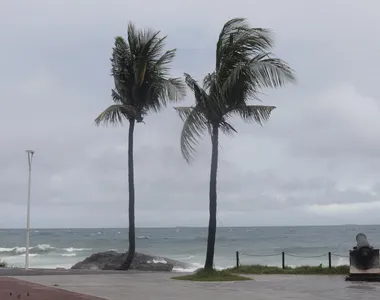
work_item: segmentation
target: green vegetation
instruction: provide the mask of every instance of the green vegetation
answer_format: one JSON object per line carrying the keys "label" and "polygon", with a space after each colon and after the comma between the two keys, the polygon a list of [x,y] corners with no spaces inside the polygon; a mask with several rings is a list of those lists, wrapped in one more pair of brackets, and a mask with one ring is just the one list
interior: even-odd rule
{"label": "green vegetation", "polygon": [[239,281],[252,280],[251,278],[245,277],[231,273],[231,272],[224,270],[220,271],[212,269],[210,270],[201,269],[193,274],[175,277],[171,278],[177,280],[199,281],[207,282],[224,281]]}
{"label": "green vegetation", "polygon": [[193,159],[200,136],[209,133],[212,145],[210,171],[209,204],[209,217],[207,251],[204,268],[212,270],[214,263],[215,240],[217,224],[216,220],[217,208],[217,179],[219,134],[233,134],[238,132],[230,123],[230,118],[237,117],[248,123],[256,123],[261,125],[269,120],[271,113],[275,108],[274,106],[256,105],[249,103],[250,99],[258,101],[263,89],[268,88],[278,88],[295,81],[294,73],[287,63],[271,54],[273,43],[271,32],[267,29],[250,27],[244,18],[234,18],[225,23],[220,33],[216,46],[215,69],[205,76],[201,85],[189,75],[185,73],[185,82],[193,93],[195,100],[195,105],[190,107],[177,107],[176,109],[184,122],[180,140],[182,155],[189,162]]}
{"label": "green vegetation", "polygon": [[231,273],[244,274],[257,274],[255,275],[263,274],[277,274],[300,275],[347,275],[349,272],[349,266],[339,266],[330,268],[321,266],[302,266],[294,268],[288,267],[284,269],[277,267],[268,266],[262,265],[243,265],[238,268],[235,267],[227,270],[225,270]]}
{"label": "green vegetation", "polygon": [[151,112],[158,112],[169,101],[176,101],[185,98],[185,85],[181,79],[169,77],[169,65],[174,60],[176,49],[164,51],[166,37],[159,37],[159,31],[155,32],[150,30],[137,30],[134,25],[130,23],[128,27],[127,37],[126,41],[123,37],[116,37],[112,54],[111,61],[112,66],[111,73],[114,79],[115,88],[111,92],[113,104],[106,109],[96,118],[95,122],[97,125],[104,124],[110,124],[114,125],[118,124],[129,123],[128,147],[128,180],[129,202],[129,248],[126,260],[120,268],[124,270],[128,270],[135,254],[135,200],[134,177],[133,146],[135,123],[143,123],[144,117]]}
{"label": "green vegetation", "polygon": [[8,265],[5,261],[1,261],[0,259],[0,268],[7,268],[8,266]]}

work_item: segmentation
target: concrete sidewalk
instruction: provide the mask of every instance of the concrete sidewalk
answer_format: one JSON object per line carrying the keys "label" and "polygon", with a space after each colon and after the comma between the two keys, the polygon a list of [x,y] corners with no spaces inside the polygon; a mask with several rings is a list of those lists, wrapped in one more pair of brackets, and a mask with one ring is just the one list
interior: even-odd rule
{"label": "concrete sidewalk", "polygon": [[177,274],[170,273],[127,272],[122,274],[74,275],[61,276],[57,275],[49,276],[38,276],[16,277],[21,279],[49,286],[58,284],[60,288],[75,292],[87,294],[111,300],[157,300],[164,299],[195,300],[206,300],[210,299],[225,300],[237,299],[242,300],[277,300],[281,299],[304,300],[319,300],[323,299],[330,300],[338,299],[351,300],[364,300],[379,299],[380,291],[380,284],[374,283],[352,283],[344,281],[344,276],[292,276],[286,275],[272,276],[256,276],[254,281],[211,283],[189,282],[172,280],[169,278]]}

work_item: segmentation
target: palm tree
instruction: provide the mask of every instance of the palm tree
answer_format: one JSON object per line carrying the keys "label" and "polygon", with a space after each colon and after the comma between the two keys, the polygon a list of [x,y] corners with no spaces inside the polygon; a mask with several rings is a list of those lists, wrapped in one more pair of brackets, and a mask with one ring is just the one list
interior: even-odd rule
{"label": "palm tree", "polygon": [[172,78],[168,77],[169,65],[174,60],[176,49],[164,51],[166,36],[162,38],[159,37],[159,32],[154,32],[150,30],[137,30],[134,25],[130,23],[128,27],[128,33],[127,41],[120,37],[116,37],[111,58],[112,69],[111,73],[114,79],[115,88],[112,91],[112,97],[114,104],[110,106],[99,115],[95,120],[95,124],[121,124],[125,121],[129,122],[128,145],[128,175],[129,197],[129,246],[127,258],[119,269],[128,270],[132,262],[135,252],[135,200],[134,177],[133,144],[135,123],[142,123],[146,114],[152,111],[157,112],[166,105],[167,101],[175,101],[184,98],[185,94],[185,85],[180,78]]}
{"label": "palm tree", "polygon": [[216,48],[216,63],[215,70],[204,78],[202,87],[189,75],[185,73],[185,81],[194,94],[196,103],[191,107],[177,107],[176,109],[184,122],[180,140],[182,155],[189,163],[194,157],[199,139],[207,130],[211,137],[212,149],[209,194],[209,217],[207,251],[204,269],[213,269],[214,259],[215,241],[217,222],[217,178],[219,131],[226,134],[237,133],[236,129],[227,121],[232,117],[237,116],[248,122],[253,122],[263,125],[269,118],[275,106],[251,105],[247,103],[249,99],[258,100],[259,92],[264,88],[276,88],[295,81],[293,70],[283,61],[272,56],[269,51],[272,47],[271,33],[265,29],[249,27],[245,19],[236,18],[227,22],[220,33]]}

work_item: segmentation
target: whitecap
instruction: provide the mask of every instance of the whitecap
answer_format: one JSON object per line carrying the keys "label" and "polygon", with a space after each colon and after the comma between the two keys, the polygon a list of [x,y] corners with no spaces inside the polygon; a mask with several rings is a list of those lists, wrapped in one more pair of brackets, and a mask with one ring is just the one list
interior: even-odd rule
{"label": "whitecap", "polygon": [[[183,272],[192,273],[199,269],[204,267],[204,265],[200,263],[192,263],[188,268],[184,268],[174,267],[172,271],[175,272]],[[215,266],[216,271],[217,270],[221,270],[226,269],[219,266]]]}
{"label": "whitecap", "polygon": [[61,256],[65,257],[69,257],[76,256],[76,253],[66,253],[61,255]]}
{"label": "whitecap", "polygon": [[[35,257],[39,255],[35,253],[31,253],[30,252],[29,257]],[[18,256],[25,257],[26,255],[26,254],[22,254]]]}
{"label": "whitecap", "polygon": [[11,248],[0,248],[0,253],[11,254],[16,254],[26,252],[26,248],[24,247],[15,247]]}
{"label": "whitecap", "polygon": [[203,267],[203,265],[199,263],[192,263],[190,267],[189,265],[189,268],[182,268],[174,267],[172,271],[175,272],[186,272],[191,273],[197,270],[198,269]]}
{"label": "whitecap", "polygon": [[157,264],[158,263],[167,264],[167,261],[166,260],[157,258],[158,259],[153,259],[153,263]]}
{"label": "whitecap", "polygon": [[67,248],[62,249],[68,252],[83,251],[90,251],[93,249],[91,248],[76,248],[71,247]]}
{"label": "whitecap", "polygon": [[148,236],[143,236],[145,235],[141,236],[137,236],[137,239],[149,239],[152,237]]}
{"label": "whitecap", "polygon": [[[29,250],[30,253],[47,253],[55,250],[58,249],[47,244],[42,244],[34,247],[30,247]],[[3,254],[14,255],[26,253],[26,247],[16,247],[18,246],[11,248],[0,248],[0,253]]]}

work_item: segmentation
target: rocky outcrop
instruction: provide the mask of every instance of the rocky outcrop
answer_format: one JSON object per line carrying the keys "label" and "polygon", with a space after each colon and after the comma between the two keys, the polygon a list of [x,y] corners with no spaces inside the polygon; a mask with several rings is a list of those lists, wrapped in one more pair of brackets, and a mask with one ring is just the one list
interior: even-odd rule
{"label": "rocky outcrop", "polygon": [[[127,255],[126,253],[118,253],[114,251],[109,251],[93,254],[81,262],[78,263],[71,267],[71,269],[78,269],[101,270],[117,270],[122,264],[125,260]],[[130,268],[131,270],[154,271],[172,271],[173,268],[188,268],[189,266],[184,263],[166,258],[153,256],[148,255],[140,253],[136,253],[133,260]]]}

